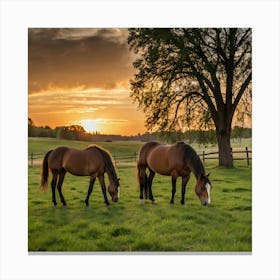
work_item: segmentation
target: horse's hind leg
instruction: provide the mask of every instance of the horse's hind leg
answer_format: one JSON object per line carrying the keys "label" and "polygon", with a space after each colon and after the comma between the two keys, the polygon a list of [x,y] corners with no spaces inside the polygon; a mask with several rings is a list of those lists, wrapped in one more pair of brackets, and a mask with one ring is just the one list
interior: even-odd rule
{"label": "horse's hind leg", "polygon": [[58,182],[57,187],[59,194],[61,202],[65,207],[67,205],[63,195],[62,192],[62,186],[66,172],[64,169],[62,169],[59,175],[59,179]]}
{"label": "horse's hind leg", "polygon": [[149,192],[148,187],[148,177],[146,173],[145,172],[144,182],[143,187],[144,185],[143,190],[144,193],[143,193],[145,200],[148,199]]}
{"label": "horse's hind leg", "polygon": [[140,201],[140,204],[144,204],[144,197],[143,193],[146,189],[147,183],[147,176],[145,170],[146,172],[146,167],[141,165],[138,165],[138,177],[140,188],[140,193],[139,197]]}
{"label": "horse's hind leg", "polygon": [[149,198],[153,204],[156,204],[155,200],[153,196],[152,189],[152,184],[155,174],[155,172],[150,169],[150,171],[148,179],[147,186],[148,190]]}
{"label": "horse's hind leg", "polygon": [[58,174],[57,172],[53,171],[52,170],[53,177],[51,182],[52,194],[52,201],[55,207],[57,205],[56,198],[56,196],[55,191],[57,182]]}
{"label": "horse's hind leg", "polygon": [[85,203],[87,207],[89,204],[89,198],[92,192],[94,183],[96,179],[96,175],[92,176],[91,176],[89,185],[87,197],[86,196]]}
{"label": "horse's hind leg", "polygon": [[177,177],[178,177],[176,172],[173,172],[175,173],[171,175],[172,177],[172,196],[170,202],[170,204],[174,204],[174,198],[176,191],[176,183]]}
{"label": "horse's hind leg", "polygon": [[186,175],[188,176],[182,176],[182,182],[181,197],[181,204],[184,205],[185,203],[185,194],[186,186],[189,180],[190,176],[191,175]]}

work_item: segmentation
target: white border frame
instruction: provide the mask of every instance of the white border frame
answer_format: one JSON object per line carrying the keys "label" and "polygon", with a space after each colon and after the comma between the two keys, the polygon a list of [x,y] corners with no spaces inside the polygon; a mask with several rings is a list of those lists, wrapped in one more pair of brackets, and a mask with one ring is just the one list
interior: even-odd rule
{"label": "white border frame", "polygon": [[[0,230],[0,279],[168,279],[280,279],[279,262],[279,220],[279,182],[279,59],[279,2],[275,0],[215,1],[210,0],[202,1],[156,1],[52,1],[0,0],[1,54],[1,104],[1,149]],[[183,27],[236,27],[253,27],[253,205],[253,255],[71,255],[29,255],[27,244],[27,116],[28,109],[27,88],[27,27],[139,27],[164,27],[168,26]]]}

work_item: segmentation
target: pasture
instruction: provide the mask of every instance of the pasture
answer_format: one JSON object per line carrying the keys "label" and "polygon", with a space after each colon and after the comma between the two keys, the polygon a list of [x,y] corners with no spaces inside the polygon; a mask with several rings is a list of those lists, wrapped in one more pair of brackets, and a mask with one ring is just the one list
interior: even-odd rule
{"label": "pasture", "polygon": [[[186,196],[186,205],[180,205],[180,179],[177,183],[177,191],[174,205],[169,204],[171,193],[171,178],[156,175],[153,184],[153,190],[157,205],[153,205],[148,201],[143,205],[139,205],[139,191],[136,176],[136,169],[133,165],[117,167],[117,173],[121,180],[121,195],[119,203],[112,203],[108,208],[104,204],[100,186],[97,180],[90,198],[90,206],[86,208],[84,201],[88,188],[89,178],[73,176],[67,173],[63,186],[63,191],[68,207],[63,207],[59,201],[57,208],[52,206],[50,186],[45,193],[39,189],[41,169],[39,165],[29,166],[28,175],[28,246],[29,252],[47,251],[52,252],[60,251],[67,252],[250,252],[252,248],[252,193],[251,166],[247,167],[244,161],[236,162],[233,169],[216,168],[216,162],[208,161],[205,166],[207,172],[211,172],[210,178],[213,186],[211,193],[211,206],[203,207],[194,192],[195,179],[192,175],[187,187]],[[52,139],[44,139],[30,138],[29,143],[29,151],[40,152],[45,152],[60,145],[67,145],[83,149],[89,142],[63,141]],[[138,150],[144,144],[140,142],[112,142],[110,143],[97,143],[113,153],[127,154]]]}

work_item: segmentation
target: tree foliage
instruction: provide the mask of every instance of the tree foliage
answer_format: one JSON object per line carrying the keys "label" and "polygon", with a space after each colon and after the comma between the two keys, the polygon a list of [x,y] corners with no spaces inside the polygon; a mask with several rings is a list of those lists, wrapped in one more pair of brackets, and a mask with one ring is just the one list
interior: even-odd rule
{"label": "tree foliage", "polygon": [[221,157],[220,165],[232,166],[232,162],[230,154],[230,138],[232,119],[240,103],[246,108],[250,107],[252,74],[251,69],[251,28],[237,28],[198,28],[141,29],[129,29],[128,43],[137,57],[133,64],[137,71],[131,83],[131,96],[146,113],[146,124],[148,129],[162,131],[183,131],[187,128],[215,128]]}

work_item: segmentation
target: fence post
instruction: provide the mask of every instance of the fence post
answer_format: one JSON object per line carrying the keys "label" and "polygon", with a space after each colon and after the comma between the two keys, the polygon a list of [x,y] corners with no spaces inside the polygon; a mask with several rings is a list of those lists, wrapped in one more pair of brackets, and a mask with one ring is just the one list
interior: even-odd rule
{"label": "fence post", "polygon": [[30,161],[31,163],[31,167],[33,164],[33,152],[31,152]]}
{"label": "fence post", "polygon": [[202,154],[203,162],[204,164],[205,162],[205,154],[204,149]]}
{"label": "fence post", "polygon": [[249,156],[248,147],[246,147],[246,151],[247,163],[248,167],[250,163],[249,162]]}

